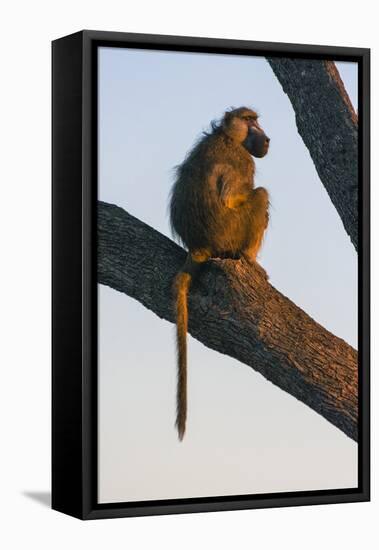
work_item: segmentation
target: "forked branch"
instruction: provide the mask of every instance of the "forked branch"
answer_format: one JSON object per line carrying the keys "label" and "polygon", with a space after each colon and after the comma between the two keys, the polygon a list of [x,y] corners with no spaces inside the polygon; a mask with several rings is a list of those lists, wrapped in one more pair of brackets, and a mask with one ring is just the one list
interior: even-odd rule
{"label": "forked branch", "polygon": [[[211,260],[205,266],[191,290],[189,301],[189,333],[208,347],[228,355],[251,367],[280,388],[306,404],[353,439],[357,441],[357,352],[344,341],[329,332],[268,283],[264,270],[256,264],[251,265],[242,260]],[[98,202],[98,282],[124,293],[137,300],[161,318],[174,322],[171,287],[174,277],[184,262],[187,253],[169,239],[115,205]]]}

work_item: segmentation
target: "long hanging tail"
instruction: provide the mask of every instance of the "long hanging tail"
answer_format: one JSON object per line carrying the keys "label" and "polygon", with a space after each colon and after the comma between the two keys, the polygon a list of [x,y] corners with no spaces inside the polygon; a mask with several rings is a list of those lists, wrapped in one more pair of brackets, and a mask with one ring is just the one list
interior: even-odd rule
{"label": "long hanging tail", "polygon": [[174,284],[177,334],[177,374],[178,378],[177,385],[177,409],[176,424],[179,440],[182,441],[185,432],[187,413],[187,342],[188,320],[188,294],[192,280],[201,266],[209,257],[209,253],[201,251],[202,252],[188,253],[187,259],[182,269],[175,278]]}
{"label": "long hanging tail", "polygon": [[188,292],[190,287],[192,276],[186,272],[180,272],[175,279],[176,301],[176,314],[177,330],[176,334],[177,348],[177,409],[176,424],[179,439],[182,440],[185,432],[187,412],[187,341],[188,319]]}

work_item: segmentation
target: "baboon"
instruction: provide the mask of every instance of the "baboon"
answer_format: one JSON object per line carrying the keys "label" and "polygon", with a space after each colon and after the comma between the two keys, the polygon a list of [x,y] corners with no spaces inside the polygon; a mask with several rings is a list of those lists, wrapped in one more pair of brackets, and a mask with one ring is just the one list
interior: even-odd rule
{"label": "baboon", "polygon": [[171,191],[170,204],[170,220],[173,233],[188,249],[188,255],[184,265],[176,277],[174,283],[177,331],[177,359],[178,363],[177,408],[176,424],[179,440],[183,440],[187,414],[187,331],[188,319],[187,298],[191,282],[201,266],[210,258],[245,258],[250,261],[255,261],[268,223],[268,192],[262,187],[254,188],[255,165],[252,156],[260,158],[266,155],[270,140],[259,125],[257,112],[245,107],[226,111],[219,123],[211,122],[211,132],[205,132],[180,165],[176,167],[175,180]]}

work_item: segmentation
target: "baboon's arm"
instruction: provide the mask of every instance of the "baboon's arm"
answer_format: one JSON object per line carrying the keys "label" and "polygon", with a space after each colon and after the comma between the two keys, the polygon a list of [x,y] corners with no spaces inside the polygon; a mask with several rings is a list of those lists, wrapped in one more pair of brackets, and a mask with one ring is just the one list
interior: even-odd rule
{"label": "baboon's arm", "polygon": [[249,200],[249,190],[241,181],[240,176],[237,171],[233,169],[230,165],[224,164],[217,164],[214,169],[213,176],[216,181],[216,189],[220,199],[224,206],[232,209],[237,208]]}

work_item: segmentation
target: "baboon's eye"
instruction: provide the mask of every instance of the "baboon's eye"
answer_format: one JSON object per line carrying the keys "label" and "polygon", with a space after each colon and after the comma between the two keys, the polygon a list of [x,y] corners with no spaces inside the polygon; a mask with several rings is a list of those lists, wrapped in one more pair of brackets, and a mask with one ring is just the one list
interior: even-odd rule
{"label": "baboon's eye", "polygon": [[246,121],[250,122],[257,121],[258,116],[247,115],[243,117]]}

